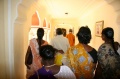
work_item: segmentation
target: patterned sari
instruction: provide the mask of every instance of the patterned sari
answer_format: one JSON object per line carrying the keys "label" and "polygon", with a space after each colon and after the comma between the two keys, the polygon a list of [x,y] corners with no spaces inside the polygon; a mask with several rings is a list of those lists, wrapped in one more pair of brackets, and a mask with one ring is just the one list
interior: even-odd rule
{"label": "patterned sari", "polygon": [[[28,78],[35,73],[38,69],[42,67],[42,66],[39,55],[39,46],[37,40],[34,38],[30,40],[30,46],[33,58],[32,63],[30,66],[30,69],[27,69],[27,73],[26,77]],[[41,46],[44,45],[49,44],[45,41]]]}
{"label": "patterned sari", "polygon": [[115,54],[115,53],[113,49],[110,44],[107,44],[105,43],[101,45],[98,51],[98,60],[102,69],[102,79],[120,79],[120,56]]}
{"label": "patterned sari", "polygon": [[87,53],[86,51],[83,46],[83,45],[79,43],[79,44],[76,45],[76,46],[69,48],[65,55],[64,55],[63,59],[63,63],[67,65],[72,69],[75,74],[77,79],[93,79],[94,74],[93,74],[95,66],[94,62],[93,64],[93,58],[89,55],[88,51]]}

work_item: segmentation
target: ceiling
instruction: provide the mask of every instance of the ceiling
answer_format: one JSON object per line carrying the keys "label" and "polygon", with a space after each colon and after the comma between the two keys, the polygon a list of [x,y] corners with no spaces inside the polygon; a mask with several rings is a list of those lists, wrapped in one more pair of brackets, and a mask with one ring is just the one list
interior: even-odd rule
{"label": "ceiling", "polygon": [[[106,0],[39,0],[39,4],[40,6],[38,7],[42,7],[41,6],[46,8],[47,12],[51,15],[49,16],[52,16],[52,18],[76,18],[84,16],[91,13],[95,10],[97,9],[106,3]],[[67,13],[69,14],[64,14]]]}

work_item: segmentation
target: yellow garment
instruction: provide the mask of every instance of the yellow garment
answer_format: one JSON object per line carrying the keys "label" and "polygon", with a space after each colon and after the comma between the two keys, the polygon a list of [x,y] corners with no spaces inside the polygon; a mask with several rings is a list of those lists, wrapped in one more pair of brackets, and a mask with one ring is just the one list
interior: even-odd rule
{"label": "yellow garment", "polygon": [[57,53],[55,57],[55,64],[58,65],[62,65],[62,60],[61,62],[63,55],[64,54],[58,53]]}
{"label": "yellow garment", "polygon": [[95,64],[94,65],[93,60],[89,54],[87,53],[82,45],[83,44],[79,44],[73,47],[69,48],[64,57],[65,57],[67,61],[66,62],[70,64],[68,66],[72,69],[75,74],[77,79],[93,79],[93,75]]}
{"label": "yellow garment", "polygon": [[70,46],[74,46],[75,42],[75,36],[71,33],[69,33],[69,34],[65,36],[68,38]]}

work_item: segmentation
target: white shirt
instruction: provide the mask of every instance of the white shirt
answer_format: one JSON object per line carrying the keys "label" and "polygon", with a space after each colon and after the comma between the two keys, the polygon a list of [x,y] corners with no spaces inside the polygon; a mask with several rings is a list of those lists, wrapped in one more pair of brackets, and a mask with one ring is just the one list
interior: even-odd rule
{"label": "white shirt", "polygon": [[65,53],[68,49],[70,47],[68,39],[62,35],[58,35],[52,39],[50,43],[53,47],[59,50],[63,50],[64,52]]}
{"label": "white shirt", "polygon": [[68,66],[60,66],[60,70],[57,74],[53,75],[58,79],[76,79],[75,75],[74,74]]}

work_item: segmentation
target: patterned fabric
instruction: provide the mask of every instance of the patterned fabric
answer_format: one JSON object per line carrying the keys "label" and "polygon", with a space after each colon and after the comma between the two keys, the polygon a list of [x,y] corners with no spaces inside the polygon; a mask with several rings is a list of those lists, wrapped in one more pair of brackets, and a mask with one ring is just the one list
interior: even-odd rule
{"label": "patterned fabric", "polygon": [[[30,66],[30,69],[27,69],[27,73],[26,77],[28,78],[35,73],[38,69],[42,67],[42,66],[39,55],[39,46],[37,40],[34,38],[30,40],[30,46],[33,58],[32,63]],[[45,43],[41,45],[41,46],[49,43],[46,42]]]}
{"label": "patterned fabric", "polygon": [[[115,54],[113,49],[110,44],[107,44],[105,43],[101,45],[98,51],[98,60],[102,69],[102,76],[103,78],[101,79],[120,79],[120,60],[120,56],[119,56]],[[119,74],[119,77],[116,76],[118,76]]]}
{"label": "patterned fabric", "polygon": [[95,66],[94,62],[93,64],[93,59],[92,58],[89,54],[89,53],[86,52],[82,44],[79,43],[79,44],[73,47],[69,48],[69,50],[68,50],[63,58],[63,63],[67,65],[72,69],[75,74],[77,78],[78,79],[93,79],[94,74],[93,74]]}

